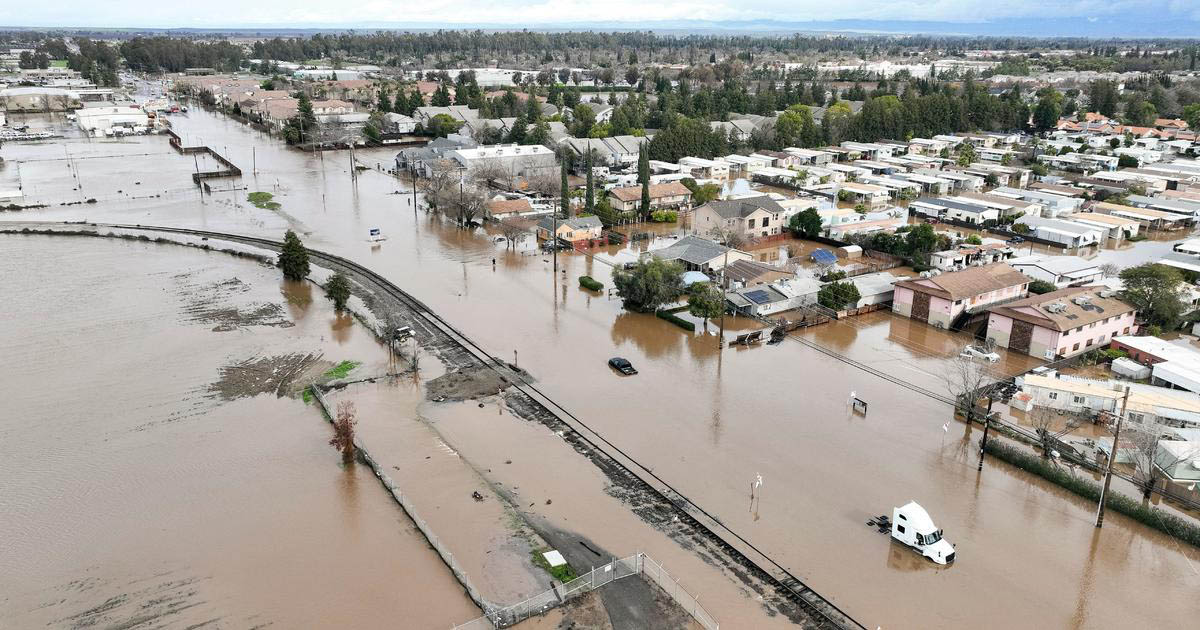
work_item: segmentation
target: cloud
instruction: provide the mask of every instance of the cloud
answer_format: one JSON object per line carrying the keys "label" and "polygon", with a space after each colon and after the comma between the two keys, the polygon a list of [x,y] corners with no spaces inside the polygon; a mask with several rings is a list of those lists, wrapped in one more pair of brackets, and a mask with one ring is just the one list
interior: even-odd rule
{"label": "cloud", "polygon": [[845,20],[939,21],[968,23],[1012,18],[1087,19],[1154,16],[1200,21],[1200,3],[1195,0],[865,0],[759,0],[751,4],[740,0],[666,0],[658,3],[641,0],[532,0],[430,0],[422,3],[411,0],[261,0],[208,0],[202,3],[98,3],[93,0],[57,0],[53,2],[21,4],[21,15],[0,11],[0,23],[33,26],[129,26],[186,27],[391,24],[419,26],[423,24],[501,24],[519,26],[589,22],[623,22],[632,25],[670,20],[738,21],[767,20],[790,22]]}

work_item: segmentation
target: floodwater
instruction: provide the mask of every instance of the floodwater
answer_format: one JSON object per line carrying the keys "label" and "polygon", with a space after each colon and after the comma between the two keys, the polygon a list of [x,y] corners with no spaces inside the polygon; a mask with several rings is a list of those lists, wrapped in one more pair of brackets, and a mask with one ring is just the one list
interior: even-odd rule
{"label": "floodwater", "polygon": [[[507,250],[481,231],[461,231],[414,209],[404,184],[378,171],[364,171],[352,182],[346,153],[309,154],[290,150],[265,135],[207,112],[173,118],[179,132],[201,136],[209,146],[228,146],[227,156],[245,169],[254,155],[259,173],[240,180],[252,190],[275,191],[279,212],[247,207],[242,193],[103,202],[92,206],[57,207],[4,215],[4,220],[88,220],[174,225],[271,236],[297,228],[310,246],[347,256],[382,273],[438,311],[495,356],[511,358],[535,375],[542,390],[868,626],[890,628],[1014,628],[1169,627],[1200,613],[1195,597],[1200,553],[1115,514],[1099,532],[1092,525],[1094,506],[999,462],[989,461],[982,474],[975,473],[977,431],[951,421],[946,405],[794,342],[718,352],[718,339],[700,326],[694,336],[654,317],[625,312],[617,299],[579,288],[576,278],[588,274],[611,288],[611,261],[634,255],[649,243],[594,257],[559,253],[557,275],[549,255]],[[805,337],[915,384],[940,391],[943,361],[970,340],[881,313],[807,330]],[[922,502],[959,550],[956,565],[943,569],[917,558],[865,525],[865,520],[912,499]],[[612,355],[629,358],[641,374],[623,379],[604,365]],[[563,456],[530,473],[552,477],[565,467],[591,465]],[[388,166],[394,150],[357,151],[362,164]],[[765,480],[757,513],[748,509],[748,485],[760,473]],[[179,186],[186,168],[165,164],[159,187]],[[1031,358],[1007,354],[998,368],[1009,374],[1031,366]],[[534,443],[513,443],[512,460],[538,460]],[[853,414],[847,404],[851,390],[871,405],[866,416]],[[717,618],[731,627],[754,627],[763,617]],[[726,598],[715,584],[701,584],[701,601]],[[366,238],[370,227],[380,228],[390,239],[374,248]],[[726,334],[758,324],[729,318]],[[166,146],[165,138],[138,138],[151,150]],[[26,147],[9,144],[4,157],[14,160]]]}
{"label": "floodwater", "polygon": [[5,413],[0,415],[0,537],[4,568],[0,573],[0,627],[15,628],[335,627],[447,627],[480,614],[418,531],[364,465],[343,466],[328,442],[331,429],[314,408],[291,396],[275,396],[290,386],[278,379],[280,367],[299,368],[305,356],[317,355],[316,371],[342,359],[364,361],[363,370],[376,370],[383,356],[370,334],[345,317],[338,317],[311,286],[280,282],[277,270],[221,254],[176,246],[105,239],[0,235],[0,283],[6,296],[0,308],[0,356],[5,357]]}

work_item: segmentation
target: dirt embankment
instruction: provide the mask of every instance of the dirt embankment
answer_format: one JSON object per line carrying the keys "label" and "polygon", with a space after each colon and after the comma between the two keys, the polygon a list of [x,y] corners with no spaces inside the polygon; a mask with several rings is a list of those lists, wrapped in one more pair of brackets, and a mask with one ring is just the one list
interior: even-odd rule
{"label": "dirt embankment", "polygon": [[452,370],[426,383],[426,398],[435,401],[461,401],[503,394],[513,383],[513,378],[521,378],[527,381],[532,380],[529,374],[509,364],[507,374],[489,367],[476,364]]}

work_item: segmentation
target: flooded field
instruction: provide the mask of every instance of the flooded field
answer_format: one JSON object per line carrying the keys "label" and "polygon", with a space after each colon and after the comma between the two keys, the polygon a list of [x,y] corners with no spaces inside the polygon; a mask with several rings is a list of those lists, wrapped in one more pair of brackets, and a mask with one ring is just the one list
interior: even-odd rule
{"label": "flooded field", "polygon": [[[1200,583],[1197,552],[1116,514],[1098,531],[1092,525],[1094,506],[996,461],[975,473],[977,431],[952,422],[946,405],[798,343],[718,351],[719,339],[700,330],[693,335],[654,317],[625,312],[617,299],[579,288],[577,278],[588,274],[611,288],[611,262],[622,262],[666,235],[591,257],[561,253],[556,275],[548,255],[508,250],[481,231],[461,231],[415,209],[405,184],[372,169],[351,180],[346,153],[310,154],[296,151],[239,124],[195,110],[174,120],[177,129],[219,147],[246,172],[253,154],[259,171],[240,180],[249,189],[275,192],[279,211],[255,208],[234,194],[113,200],[88,206],[58,207],[0,215],[6,220],[91,220],[196,227],[279,238],[288,227],[303,232],[307,245],[349,257],[383,274],[428,304],[494,355],[514,361],[537,377],[541,389],[870,628],[1014,628],[1169,627],[1200,613],[1192,593]],[[881,312],[812,329],[805,338],[925,388],[941,390],[940,366],[968,340]],[[889,542],[863,523],[911,499],[923,503],[958,548],[958,562],[939,569]],[[461,450],[485,456],[492,441],[506,445],[505,458],[527,462],[546,456],[536,440],[513,440],[464,412],[446,421],[447,432],[463,434]],[[590,464],[566,451],[548,467],[505,473],[512,483],[547,486],[537,496],[553,497],[563,519],[581,518],[556,480],[595,474],[573,470]],[[171,157],[155,186],[190,186],[182,156]],[[698,586],[702,602],[743,597],[735,586],[708,582]],[[612,355],[629,358],[641,374],[622,379],[604,364]],[[1014,374],[1032,365],[1030,358],[1007,353],[999,368]],[[759,474],[765,478],[758,510],[748,510],[748,485]],[[357,152],[362,163],[390,165],[392,149]],[[872,405],[866,417],[851,413],[847,403],[852,390]],[[729,627],[756,627],[761,617],[717,618]],[[758,323],[730,318],[726,333],[757,327]],[[375,248],[365,238],[373,226],[390,238]],[[166,148],[165,138],[136,138],[151,150]],[[5,159],[18,159],[27,147],[5,145]]]}
{"label": "flooded field", "polygon": [[446,627],[479,614],[434,552],[365,466],[341,467],[339,455],[328,445],[330,426],[294,393],[338,360],[355,360],[374,370],[386,359],[369,334],[346,316],[337,316],[311,285],[282,283],[276,270],[221,254],[169,245],[85,238],[0,235],[0,282],[6,297],[0,308],[0,356],[5,357],[5,411],[0,422],[0,542],[5,564],[0,576],[0,625],[7,628],[378,627]]}

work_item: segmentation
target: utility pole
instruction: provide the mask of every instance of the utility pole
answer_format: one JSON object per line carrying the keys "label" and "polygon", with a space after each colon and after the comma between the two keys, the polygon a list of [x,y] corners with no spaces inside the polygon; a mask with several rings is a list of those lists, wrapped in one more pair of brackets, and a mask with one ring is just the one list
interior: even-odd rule
{"label": "utility pole", "polygon": [[1114,434],[1113,447],[1108,459],[1103,486],[1100,496],[1095,527],[1100,529],[1103,524],[1106,497],[1110,486],[1114,461],[1117,457],[1119,436],[1130,392],[1130,388],[1126,386],[1122,400],[1120,413],[1117,418],[1117,423]]}
{"label": "utility pole", "polygon": [[[980,453],[977,471],[982,471],[986,451],[985,449],[988,438],[988,433],[990,426],[990,417],[994,395],[994,391],[990,391],[988,397],[988,405],[986,414],[984,420],[984,432],[980,444]],[[974,400],[969,403],[974,407]]]}
{"label": "utility pole", "polygon": [[726,277],[726,271],[728,264],[729,247],[728,242],[730,240],[728,231],[723,239],[727,242],[724,245],[725,248],[723,265],[721,271],[721,276],[719,285],[723,293],[722,310],[720,322],[720,329],[718,339],[718,348],[721,352],[724,347],[723,336],[725,317],[724,292],[726,289],[725,283]]}

